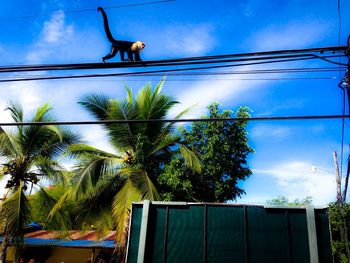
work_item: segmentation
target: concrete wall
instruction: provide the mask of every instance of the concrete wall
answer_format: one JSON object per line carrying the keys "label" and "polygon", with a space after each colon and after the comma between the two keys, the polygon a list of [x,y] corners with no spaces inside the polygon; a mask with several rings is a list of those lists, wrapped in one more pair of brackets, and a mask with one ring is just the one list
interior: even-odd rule
{"label": "concrete wall", "polygon": [[[52,254],[46,262],[47,263],[62,263],[60,262],[69,263],[86,263],[91,257],[92,253],[92,249],[78,248],[63,248],[57,247],[52,250]],[[98,254],[99,251],[94,252]]]}

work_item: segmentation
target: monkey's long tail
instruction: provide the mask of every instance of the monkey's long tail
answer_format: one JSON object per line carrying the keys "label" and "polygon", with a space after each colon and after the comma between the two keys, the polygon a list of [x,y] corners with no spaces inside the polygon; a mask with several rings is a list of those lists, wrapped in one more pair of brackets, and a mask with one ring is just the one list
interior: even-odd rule
{"label": "monkey's long tail", "polygon": [[103,8],[102,7],[98,7],[98,11],[100,11],[103,17],[104,24],[104,28],[108,39],[111,43],[118,41],[117,40],[113,38],[113,37],[110,30],[107,16]]}

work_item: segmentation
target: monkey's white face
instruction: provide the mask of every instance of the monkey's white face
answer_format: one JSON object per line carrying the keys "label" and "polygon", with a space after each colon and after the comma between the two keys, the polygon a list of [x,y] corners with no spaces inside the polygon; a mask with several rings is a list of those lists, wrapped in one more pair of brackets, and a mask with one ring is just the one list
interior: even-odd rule
{"label": "monkey's white face", "polygon": [[137,47],[139,50],[143,50],[145,46],[145,43],[140,41],[136,41],[135,44],[136,42]]}

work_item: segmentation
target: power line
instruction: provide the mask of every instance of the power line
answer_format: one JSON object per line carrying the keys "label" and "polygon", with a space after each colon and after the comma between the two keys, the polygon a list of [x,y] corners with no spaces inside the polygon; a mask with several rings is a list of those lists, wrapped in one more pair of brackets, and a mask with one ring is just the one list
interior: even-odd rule
{"label": "power line", "polygon": [[348,47],[344,46],[336,47],[312,48],[308,49],[290,50],[283,50],[251,53],[231,54],[210,56],[192,57],[162,60],[151,60],[139,62],[123,62],[101,63],[91,63],[69,64],[52,64],[34,65],[12,66],[0,66],[0,73],[27,71],[36,71],[59,70],[71,70],[94,69],[128,68],[129,67],[162,66],[174,66],[196,64],[218,63],[239,62],[252,60],[289,59],[300,57],[300,58],[305,57],[305,59],[312,59],[316,58],[326,60],[327,62],[334,63],[327,58],[338,57],[339,56],[318,56],[309,52],[317,53],[316,52],[322,53],[329,52],[345,52]]}
{"label": "power line", "polygon": [[31,125],[35,126],[56,125],[92,125],[103,124],[107,125],[112,124],[131,124],[154,123],[166,123],[171,122],[171,123],[204,122],[223,122],[242,121],[246,122],[251,121],[279,121],[302,120],[306,120],[329,119],[340,119],[349,118],[350,115],[309,115],[307,116],[279,116],[261,117],[239,118],[240,117],[232,118],[202,118],[180,119],[148,119],[140,120],[142,119],[122,120],[111,120],[89,121],[66,121],[44,122],[27,122],[5,123],[0,123],[0,126],[27,126]]}
{"label": "power line", "polygon": [[[229,63],[233,62],[256,61],[262,60],[281,59],[306,58],[313,57],[313,54],[295,54],[297,55],[274,56],[269,56],[249,58],[231,59],[213,59],[198,61],[200,60],[194,60],[194,61],[190,58],[186,59],[182,59],[182,61],[174,60],[156,60],[137,62],[125,62],[103,63],[92,63],[70,64],[46,65],[21,66],[5,67],[0,67],[0,73],[22,72],[35,71],[45,71],[52,70],[56,71],[61,70],[76,70],[99,69],[124,68],[129,68],[151,66],[153,67],[158,66],[180,66],[187,65],[208,64]],[[339,57],[337,56],[327,56],[330,57]]]}
{"label": "power line", "polygon": [[[308,67],[304,68],[278,68],[258,70],[228,71],[217,71],[213,72],[209,71],[199,72],[201,71],[190,72],[172,73],[168,73],[167,76],[203,76],[203,75],[207,76],[214,75],[214,76],[219,75],[231,75],[254,74],[265,74],[269,73],[273,74],[290,73],[299,73],[322,72],[338,72],[339,68],[339,67]],[[143,75],[141,74],[136,75],[138,76],[164,76],[164,74],[154,73],[150,73],[148,74]],[[347,69],[343,66],[340,70],[344,71]],[[135,76],[130,75],[133,77]]]}
{"label": "power line", "polygon": [[[310,73],[333,72],[344,71],[347,69],[344,67],[338,68],[340,67],[304,67],[302,68],[277,68],[258,70],[250,70],[228,71],[201,71],[172,73],[171,71],[165,75],[171,77],[190,76],[212,76],[233,75],[245,75],[274,74],[298,73]],[[153,77],[151,76],[159,77],[159,76],[163,78],[164,74],[160,73],[145,73],[147,74],[128,75],[124,77]],[[15,76],[22,77],[36,77],[39,75],[33,75],[23,74],[19,73],[19,74]],[[107,78],[109,74],[106,74]]]}
{"label": "power line", "polygon": [[[289,77],[282,78],[284,77],[278,78],[202,78],[198,79],[198,78],[186,79],[180,78],[182,79],[167,79],[167,82],[180,82],[187,81],[185,82],[198,81],[280,81],[301,80],[334,80],[338,79],[334,76],[329,77]],[[120,79],[120,81],[143,81],[141,82],[150,81],[159,81],[159,79]],[[115,79],[105,79],[101,80],[97,80],[100,82],[101,81],[115,81]]]}
{"label": "power line", "polygon": [[[62,14],[60,13],[66,14],[70,14],[88,12],[97,11],[97,8],[87,8],[89,9],[85,9],[66,11],[56,11],[45,13],[33,15],[20,16],[14,17],[0,18],[0,21],[13,20],[25,19],[51,15],[56,14]],[[158,4],[163,3],[177,1],[175,0],[161,0],[159,1],[152,1],[148,2],[136,3],[120,5],[104,7],[104,9],[117,9],[121,8],[134,7],[147,5]]]}
{"label": "power line", "polygon": [[103,77],[134,76],[141,75],[146,76],[147,74],[160,73],[165,74],[171,72],[176,72],[197,70],[208,69],[214,69],[231,67],[235,67],[253,65],[258,65],[274,63],[279,63],[295,61],[308,60],[315,59],[318,57],[309,57],[305,58],[284,59],[272,60],[265,61],[234,64],[218,65],[214,66],[198,67],[182,68],[159,70],[148,71],[134,72],[115,73],[105,74],[98,74],[74,75],[52,76],[42,76],[26,78],[16,78],[0,79],[0,83],[9,82],[31,81],[50,80],[66,79],[87,78],[99,78]]}

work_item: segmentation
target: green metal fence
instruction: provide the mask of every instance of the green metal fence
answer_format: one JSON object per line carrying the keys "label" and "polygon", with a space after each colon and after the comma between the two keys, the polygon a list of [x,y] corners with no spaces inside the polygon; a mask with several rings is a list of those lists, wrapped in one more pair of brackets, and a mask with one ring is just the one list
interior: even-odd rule
{"label": "green metal fence", "polygon": [[327,209],[299,208],[278,208],[274,207],[210,204],[163,203],[146,201],[142,203],[133,204],[127,256],[127,263],[139,262],[163,262],[169,263],[176,262],[191,263],[204,262],[211,263],[240,262],[244,263],[255,262],[277,262],[296,263],[310,262],[314,263],[321,262],[332,262]]}

